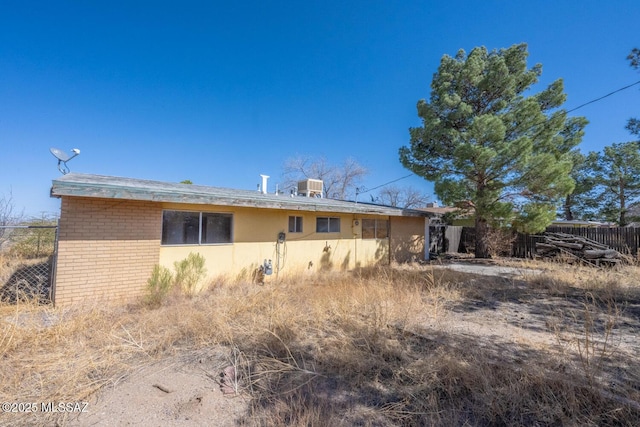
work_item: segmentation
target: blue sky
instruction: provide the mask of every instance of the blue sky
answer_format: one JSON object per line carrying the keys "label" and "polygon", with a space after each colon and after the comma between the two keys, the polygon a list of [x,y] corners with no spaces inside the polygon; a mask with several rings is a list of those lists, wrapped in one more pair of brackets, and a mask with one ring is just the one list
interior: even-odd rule
{"label": "blue sky", "polygon": [[[420,125],[415,106],[419,99],[429,97],[430,82],[442,55],[485,45],[490,51],[526,41],[529,47],[529,64],[543,63],[543,74],[537,90],[558,78],[564,78],[568,110],[640,79],[640,72],[630,69],[626,56],[633,47],[640,47],[637,28],[640,11],[639,1],[427,1],[218,1],[7,1],[0,4],[0,194],[12,193],[16,207],[31,215],[59,212],[59,201],[49,198],[50,181],[60,175],[49,147],[81,149],[81,155],[68,163],[71,171],[169,181],[191,180],[198,184],[255,190],[261,174],[270,175],[270,191],[275,190],[284,160],[295,155],[325,156],[333,164],[352,156],[371,171],[363,185],[371,188],[409,174],[398,162],[398,148],[408,143],[408,128]],[[601,150],[603,146],[634,139],[624,128],[627,118],[640,116],[640,85],[573,112],[590,120],[581,147],[583,151]],[[398,181],[432,194],[432,185],[417,176]]]}

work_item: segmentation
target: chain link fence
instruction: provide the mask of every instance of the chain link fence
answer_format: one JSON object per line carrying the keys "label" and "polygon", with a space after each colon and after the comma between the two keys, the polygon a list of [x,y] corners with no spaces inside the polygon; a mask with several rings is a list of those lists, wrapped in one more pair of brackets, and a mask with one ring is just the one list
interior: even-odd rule
{"label": "chain link fence", "polygon": [[0,237],[0,302],[13,303],[20,301],[34,301],[45,303],[51,301],[51,293],[55,268],[55,252],[57,237],[57,225],[33,225],[29,226],[4,226]]}

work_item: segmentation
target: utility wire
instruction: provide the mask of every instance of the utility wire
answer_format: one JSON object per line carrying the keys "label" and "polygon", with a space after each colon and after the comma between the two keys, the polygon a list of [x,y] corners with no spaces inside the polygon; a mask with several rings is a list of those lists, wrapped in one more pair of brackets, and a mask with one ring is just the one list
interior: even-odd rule
{"label": "utility wire", "polygon": [[407,175],[377,186],[372,188],[367,189],[367,188],[362,189],[362,191],[357,192],[358,195],[367,193],[374,190],[396,182],[407,178],[414,175],[413,174],[413,173]]}
{"label": "utility wire", "polygon": [[640,84],[640,79],[639,81],[618,89],[598,98],[595,99],[587,102],[567,111],[567,113],[569,113],[581,108],[587,105],[594,103],[610,96],[616,93],[627,89],[638,84]]}
{"label": "utility wire", "polygon": [[[567,114],[577,110],[583,107],[593,103],[597,102],[610,96],[639,84],[640,84],[640,80],[633,83],[613,91],[605,95],[582,104],[570,110],[566,111]],[[364,194],[385,186],[407,178],[413,175],[412,173],[372,188],[364,188],[360,191],[356,190],[356,195]]]}

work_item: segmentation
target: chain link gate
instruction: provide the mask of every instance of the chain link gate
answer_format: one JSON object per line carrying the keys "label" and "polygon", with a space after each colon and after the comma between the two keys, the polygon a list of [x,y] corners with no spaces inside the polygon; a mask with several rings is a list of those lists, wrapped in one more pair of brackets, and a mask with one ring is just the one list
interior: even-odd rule
{"label": "chain link gate", "polygon": [[29,225],[27,226],[4,226],[0,228],[0,301],[7,303],[15,303],[19,301],[35,301],[41,303],[51,303],[53,294],[58,234],[58,225]]}

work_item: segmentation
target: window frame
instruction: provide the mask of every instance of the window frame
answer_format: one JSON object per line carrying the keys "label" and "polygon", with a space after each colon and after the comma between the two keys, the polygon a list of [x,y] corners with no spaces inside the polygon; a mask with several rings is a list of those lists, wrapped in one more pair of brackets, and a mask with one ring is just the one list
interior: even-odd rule
{"label": "window frame", "polygon": [[[316,233],[321,233],[323,234],[328,233],[341,233],[341,217],[318,216],[316,219]],[[320,230],[320,220],[326,220],[327,224],[326,226],[327,230],[326,231]],[[335,229],[332,230],[332,224],[337,224],[337,230]]]}
{"label": "window frame", "polygon": [[[234,214],[230,212],[191,211],[170,209],[163,209],[162,214],[161,239],[160,246],[210,246],[229,245],[234,243]],[[165,214],[169,212],[183,214],[185,218],[191,217],[192,219],[196,214],[198,218],[197,242],[175,243],[167,242],[165,238],[165,228],[166,224],[165,219]],[[218,216],[221,218],[228,218],[228,241],[212,242],[205,242],[205,236],[207,224],[203,228],[203,221],[207,216],[212,217]]]}
{"label": "window frame", "polygon": [[[383,240],[389,238],[389,226],[390,224],[388,219],[364,218],[361,223],[362,225],[362,240]],[[373,221],[373,237],[365,237],[365,222],[369,221]],[[379,231],[385,229],[385,237],[379,237]],[[386,223],[386,227],[381,227],[383,222]],[[372,227],[368,227],[369,229]]]}
{"label": "window frame", "polygon": [[[302,233],[303,231],[303,217],[301,216],[289,215],[288,220],[288,232],[291,233]],[[293,228],[292,225],[292,218],[293,220]]]}

